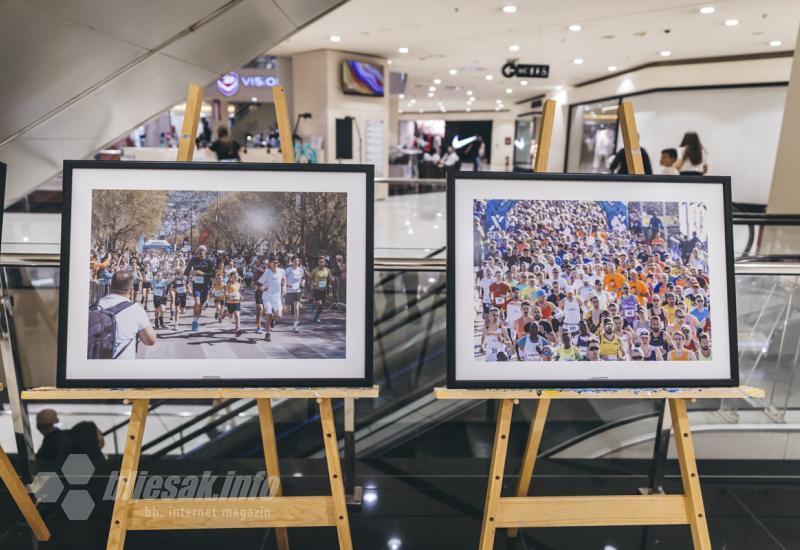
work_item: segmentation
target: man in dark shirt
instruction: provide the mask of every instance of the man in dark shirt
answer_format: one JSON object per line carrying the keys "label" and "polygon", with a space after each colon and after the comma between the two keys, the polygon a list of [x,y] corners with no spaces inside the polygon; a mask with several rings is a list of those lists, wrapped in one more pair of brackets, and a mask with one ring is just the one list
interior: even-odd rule
{"label": "man in dark shirt", "polygon": [[[624,148],[616,152],[610,165],[610,171],[614,174],[629,174]],[[649,156],[644,147],[640,147],[640,148],[645,174],[652,174],[652,168]]]}
{"label": "man in dark shirt", "polygon": [[55,426],[59,421],[56,411],[50,408],[39,411],[36,417],[36,423],[38,431],[43,435],[43,441],[35,456],[39,460],[54,460],[58,458],[58,450],[63,438],[63,432]]}
{"label": "man in dark shirt", "polygon": [[207,300],[210,286],[214,272],[214,262],[207,257],[207,251],[206,246],[202,245],[198,248],[197,255],[190,260],[185,270],[184,275],[189,277],[192,284],[192,291],[194,299],[193,310],[194,320],[191,327],[194,332],[199,331],[199,319],[204,305]]}

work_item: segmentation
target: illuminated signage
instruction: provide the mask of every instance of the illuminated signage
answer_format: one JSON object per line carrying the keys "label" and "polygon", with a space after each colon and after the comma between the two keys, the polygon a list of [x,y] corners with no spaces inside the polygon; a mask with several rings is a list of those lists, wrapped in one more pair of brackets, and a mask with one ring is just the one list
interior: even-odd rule
{"label": "illuminated signage", "polygon": [[220,93],[229,97],[235,95],[239,90],[240,86],[254,88],[274,87],[279,85],[279,80],[277,76],[271,75],[240,75],[235,72],[229,72],[217,80],[217,88]]}
{"label": "illuminated signage", "polygon": [[514,76],[524,78],[549,78],[549,65],[524,64],[520,64],[513,62],[508,62],[502,68],[502,73],[505,77],[510,78]]}

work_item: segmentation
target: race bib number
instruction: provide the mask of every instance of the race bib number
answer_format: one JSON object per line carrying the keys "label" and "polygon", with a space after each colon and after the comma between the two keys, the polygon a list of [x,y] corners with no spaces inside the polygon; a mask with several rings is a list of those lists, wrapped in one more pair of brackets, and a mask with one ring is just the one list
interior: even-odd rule
{"label": "race bib number", "polygon": [[214,296],[217,297],[223,297],[225,293],[224,290],[215,290],[214,292]]}
{"label": "race bib number", "polygon": [[299,282],[292,283],[289,288],[292,290],[299,290],[300,288],[300,282],[298,281]]}
{"label": "race bib number", "polygon": [[240,293],[238,292],[234,292],[236,293],[231,293],[227,296],[231,299],[234,300],[239,300],[240,296]]}
{"label": "race bib number", "polygon": [[495,302],[496,300],[496,304],[501,305],[504,303],[504,298],[502,297],[496,297]]}
{"label": "race bib number", "polygon": [[623,317],[630,318],[631,318],[635,317],[635,309],[623,309],[622,312]]}
{"label": "race bib number", "polygon": [[181,295],[185,294],[186,290],[184,286],[182,285],[176,287],[176,293]]}
{"label": "race bib number", "polygon": [[326,289],[327,287],[327,280],[320,280],[319,284],[319,288],[322,289]]}
{"label": "race bib number", "polygon": [[193,279],[192,279],[195,284],[200,284],[200,285],[204,284],[205,280],[206,279],[202,276],[194,276]]}
{"label": "race bib number", "polygon": [[154,295],[157,297],[163,297],[164,295],[164,289],[161,287],[156,287],[154,290]]}

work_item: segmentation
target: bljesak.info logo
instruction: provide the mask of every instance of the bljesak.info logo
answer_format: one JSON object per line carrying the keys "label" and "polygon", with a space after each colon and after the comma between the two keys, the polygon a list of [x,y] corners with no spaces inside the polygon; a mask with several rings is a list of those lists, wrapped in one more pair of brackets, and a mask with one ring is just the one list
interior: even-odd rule
{"label": "bljesak.info logo", "polygon": [[[245,499],[266,498],[276,494],[280,480],[275,477],[269,478],[263,470],[252,474],[238,474],[231,469],[225,475],[213,474],[209,470],[197,475],[152,475],[145,471],[138,472],[132,496],[133,500],[178,499],[209,499],[209,507],[197,506],[181,506],[179,501],[174,502],[176,506],[152,508],[145,507],[145,514],[154,517],[180,518],[185,517],[222,517],[228,519],[249,519],[270,518],[270,507],[232,507],[219,510],[210,504],[215,499]],[[74,454],[68,456],[58,471],[39,472],[33,480],[32,487],[38,503],[59,504],[68,520],[87,520],[98,503],[96,499],[113,503],[119,480],[119,471],[112,471],[100,493],[90,491],[90,483],[95,473],[95,468],[89,457],[83,454]]]}

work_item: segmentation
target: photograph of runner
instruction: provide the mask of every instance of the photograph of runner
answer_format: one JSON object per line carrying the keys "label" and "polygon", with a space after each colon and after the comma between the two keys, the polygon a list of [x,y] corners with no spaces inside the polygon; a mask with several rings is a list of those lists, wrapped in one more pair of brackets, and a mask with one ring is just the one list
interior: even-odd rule
{"label": "photograph of runner", "polygon": [[91,239],[89,261],[88,359],[341,359],[346,357],[346,334],[347,192],[176,191],[137,189],[94,189],[91,193]]}
{"label": "photograph of runner", "polygon": [[473,202],[474,358],[488,362],[611,361],[712,361],[712,329],[710,321],[712,294],[708,260],[707,205],[702,202],[680,202],[477,199]]}

